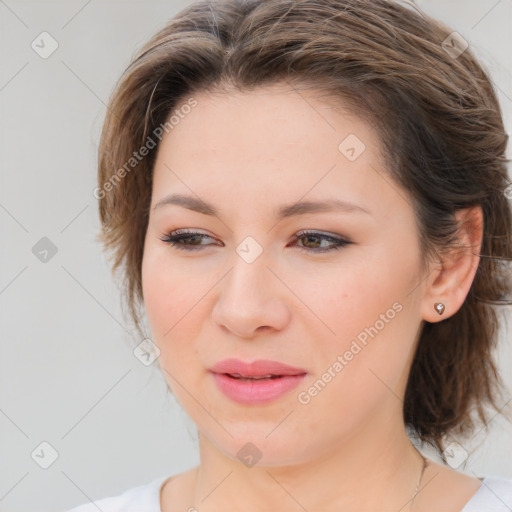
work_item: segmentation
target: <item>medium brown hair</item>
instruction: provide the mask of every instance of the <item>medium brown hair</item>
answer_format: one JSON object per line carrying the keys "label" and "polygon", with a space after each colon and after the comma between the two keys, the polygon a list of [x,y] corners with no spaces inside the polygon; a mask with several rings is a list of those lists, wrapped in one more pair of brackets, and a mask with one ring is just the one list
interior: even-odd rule
{"label": "medium brown hair", "polygon": [[468,48],[455,56],[444,42],[453,31],[419,11],[388,0],[237,0],[213,2],[204,0],[193,4],[168,22],[132,59],[110,98],[99,147],[99,214],[104,229],[98,238],[113,254],[113,272],[120,271],[130,313],[140,334],[142,298],[141,265],[151,197],[153,167],[158,146],[127,169],[126,162],[165,126],[170,130],[169,116],[196,92],[244,90],[285,81],[296,86],[309,85],[341,99],[372,123],[382,140],[389,176],[406,191],[416,214],[424,263],[457,243],[458,227],[454,214],[464,208],[480,205],[484,216],[484,231],[478,270],[464,304],[454,315],[438,323],[424,322],[407,386],[403,410],[405,422],[422,439],[443,450],[443,437],[450,433],[466,434],[475,427],[474,411],[485,422],[487,404],[497,409],[497,397],[502,385],[493,359],[499,328],[496,304],[505,304],[512,287],[506,263],[512,258],[511,221],[505,153],[507,139],[496,94],[487,75]]}

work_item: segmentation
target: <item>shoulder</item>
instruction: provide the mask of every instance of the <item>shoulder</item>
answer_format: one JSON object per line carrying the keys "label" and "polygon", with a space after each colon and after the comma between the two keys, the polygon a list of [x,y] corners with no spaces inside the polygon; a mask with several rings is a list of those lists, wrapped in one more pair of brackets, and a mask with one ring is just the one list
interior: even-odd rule
{"label": "shoulder", "polygon": [[486,477],[482,479],[482,484],[474,495],[460,512],[509,512],[512,508],[512,479],[497,477]]}
{"label": "shoulder", "polygon": [[83,504],[66,511],[69,512],[98,512],[99,509],[103,512],[139,512],[143,510],[146,512],[161,512],[160,501],[160,488],[169,477],[168,475],[156,478],[148,483],[131,488],[116,496],[110,496]]}

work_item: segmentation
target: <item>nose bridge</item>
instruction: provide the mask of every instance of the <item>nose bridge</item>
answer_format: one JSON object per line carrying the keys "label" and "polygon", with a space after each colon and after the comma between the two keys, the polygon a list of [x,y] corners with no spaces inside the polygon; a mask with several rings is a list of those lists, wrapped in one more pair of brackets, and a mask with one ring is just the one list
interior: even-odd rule
{"label": "nose bridge", "polygon": [[224,283],[222,290],[222,298],[225,305],[232,303],[232,305],[245,305],[245,309],[251,309],[262,308],[266,302],[270,300],[268,281],[271,274],[267,267],[267,258],[261,255],[252,261],[245,260],[243,256],[236,254],[233,259],[232,269]]}
{"label": "nose bridge", "polygon": [[262,252],[255,257],[255,247],[250,240],[242,243],[237,247],[237,252],[234,256],[231,270],[222,282],[219,297],[213,311],[213,319],[219,325],[223,325],[238,335],[249,336],[257,329],[262,326],[280,329],[288,319],[288,311],[280,293],[272,281],[276,280],[271,271],[267,268],[268,263],[266,255]]}
{"label": "nose bridge", "polygon": [[249,235],[242,239],[240,243],[235,247],[235,254],[232,255],[232,269],[228,276],[225,292],[230,295],[235,299],[238,297],[243,298],[255,304],[265,299],[262,296],[268,288],[268,277],[272,275],[266,266],[272,262],[268,261],[269,253],[268,247],[265,251],[264,249],[261,235],[258,237],[260,241]]}

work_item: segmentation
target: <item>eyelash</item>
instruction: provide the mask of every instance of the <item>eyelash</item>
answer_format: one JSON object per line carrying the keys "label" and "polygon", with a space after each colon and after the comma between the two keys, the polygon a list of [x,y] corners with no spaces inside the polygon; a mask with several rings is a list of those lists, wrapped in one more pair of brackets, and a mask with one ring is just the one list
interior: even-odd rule
{"label": "eyelash", "polygon": [[[352,244],[352,242],[346,239],[339,238],[313,231],[304,230],[294,234],[294,240],[297,241],[305,237],[314,237],[322,240],[326,240],[334,244],[331,247],[319,249],[314,249],[299,247],[302,252],[315,253],[324,253],[339,249],[342,247]],[[201,245],[196,246],[177,243],[192,237],[198,236],[202,239],[207,238],[212,238],[205,234],[195,231],[177,230],[167,234],[160,238],[164,242],[179,250],[192,251],[203,250],[200,249]],[[213,244],[205,244],[209,246]]]}

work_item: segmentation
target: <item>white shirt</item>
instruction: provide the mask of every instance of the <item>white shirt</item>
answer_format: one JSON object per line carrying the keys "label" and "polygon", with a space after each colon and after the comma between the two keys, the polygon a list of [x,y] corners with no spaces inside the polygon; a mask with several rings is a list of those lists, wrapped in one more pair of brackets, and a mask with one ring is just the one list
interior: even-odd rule
{"label": "white shirt", "polygon": [[[119,495],[105,498],[81,505],[67,511],[70,512],[161,512],[160,501],[160,489],[169,476],[156,478],[147,484],[131,488]],[[512,479],[493,477],[484,477],[481,486],[460,512],[510,512],[512,508]]]}

